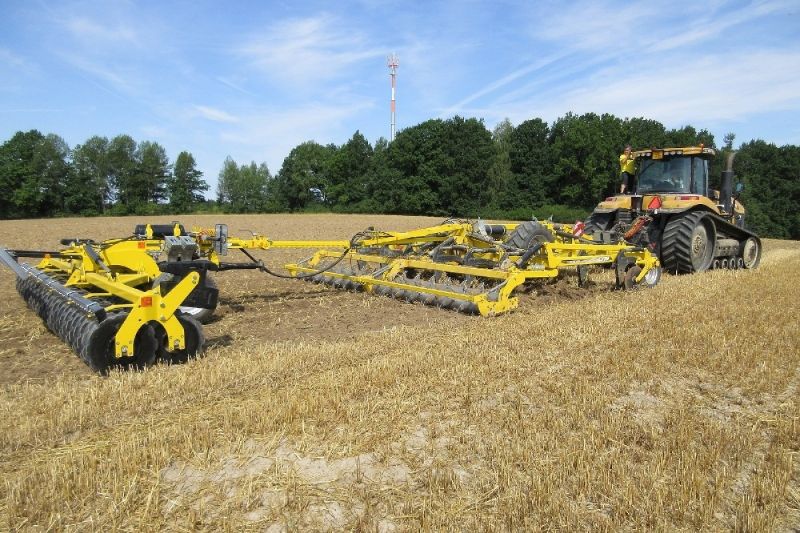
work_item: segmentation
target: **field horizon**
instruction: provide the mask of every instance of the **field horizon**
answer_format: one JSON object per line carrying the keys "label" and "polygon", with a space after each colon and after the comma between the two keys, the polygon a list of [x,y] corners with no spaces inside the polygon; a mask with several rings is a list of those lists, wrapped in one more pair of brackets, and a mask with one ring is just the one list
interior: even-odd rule
{"label": "field horizon", "polygon": [[[562,530],[797,530],[800,526],[800,403],[800,339],[796,282],[800,274],[800,241],[766,240],[761,267],[753,271],[714,271],[688,276],[664,276],[657,288],[627,292],[612,291],[612,273],[592,270],[589,288],[578,289],[575,276],[532,286],[515,312],[495,318],[482,318],[250,272],[225,272],[215,276],[221,291],[217,316],[206,328],[206,355],[185,365],[156,366],[145,371],[96,376],[24,305],[9,270],[0,268],[0,361],[5,369],[0,377],[0,522],[12,530],[355,530],[364,531],[557,529]],[[128,235],[136,223],[180,221],[187,226],[227,223],[233,236],[254,231],[275,239],[346,239],[363,228],[403,230],[439,223],[439,218],[366,215],[204,215],[0,221],[0,246],[53,250],[61,237],[107,238]],[[302,251],[271,250],[259,254],[271,268],[310,254]]]}

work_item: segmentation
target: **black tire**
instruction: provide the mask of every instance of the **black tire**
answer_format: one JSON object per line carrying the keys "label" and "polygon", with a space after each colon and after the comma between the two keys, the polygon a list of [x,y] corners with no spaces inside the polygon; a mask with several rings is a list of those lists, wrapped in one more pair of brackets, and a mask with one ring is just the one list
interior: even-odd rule
{"label": "black tire", "polygon": [[537,221],[526,221],[518,225],[509,236],[505,243],[508,245],[519,249],[526,250],[536,243],[553,242],[554,238],[553,234]]}
{"label": "black tire", "polygon": [[[181,306],[178,309],[185,315],[190,316],[202,324],[206,324],[210,322],[216,309],[210,309],[197,307]],[[216,282],[210,274],[206,271],[205,280],[205,288],[211,288],[218,289]],[[173,279],[173,274],[163,274],[153,281],[153,288],[159,285],[162,281]]]}
{"label": "black tire", "polygon": [[202,353],[205,338],[202,326],[199,322],[190,316],[184,315],[178,315],[177,317],[184,329],[184,334],[185,348],[181,350],[168,351],[166,332],[160,327],[157,333],[158,356],[161,361],[168,364],[182,364]]}
{"label": "black tire", "polygon": [[760,264],[761,254],[761,246],[759,240],[753,237],[751,237],[746,240],[742,246],[742,254],[743,268],[748,269],[754,269]]}
{"label": "black tire", "polygon": [[624,290],[631,290],[640,287],[651,288],[657,285],[660,281],[662,269],[657,266],[650,269],[642,280],[637,284],[635,281],[643,269],[637,265],[632,265],[627,269],[624,279]]}
{"label": "black tire", "polygon": [[584,233],[590,235],[595,231],[606,231],[610,229],[613,224],[613,221],[615,217],[615,213],[612,212],[608,213],[602,213],[594,212],[585,220],[584,224],[585,228]]}
{"label": "black tire", "polygon": [[109,370],[116,367],[127,369],[142,369],[152,365],[156,359],[157,346],[155,334],[153,327],[149,325],[141,326],[134,339],[134,354],[128,357],[120,358],[115,358],[115,335],[128,315],[118,315],[106,319],[93,331],[89,340],[87,361],[92,369],[102,374],[107,374]]}
{"label": "black tire", "polygon": [[661,250],[661,261],[666,271],[679,274],[702,272],[709,269],[713,260],[716,237],[716,229],[712,219],[704,211],[692,211],[673,216],[667,223],[663,232]]}

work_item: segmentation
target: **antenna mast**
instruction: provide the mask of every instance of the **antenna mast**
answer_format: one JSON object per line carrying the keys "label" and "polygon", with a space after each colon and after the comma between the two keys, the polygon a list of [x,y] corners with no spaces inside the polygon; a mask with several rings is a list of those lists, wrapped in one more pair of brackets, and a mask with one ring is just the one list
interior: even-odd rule
{"label": "antenna mast", "polygon": [[387,65],[390,69],[391,87],[391,127],[390,142],[395,140],[396,120],[396,101],[395,97],[396,87],[396,71],[399,64],[399,60],[396,54],[392,53],[388,58]]}

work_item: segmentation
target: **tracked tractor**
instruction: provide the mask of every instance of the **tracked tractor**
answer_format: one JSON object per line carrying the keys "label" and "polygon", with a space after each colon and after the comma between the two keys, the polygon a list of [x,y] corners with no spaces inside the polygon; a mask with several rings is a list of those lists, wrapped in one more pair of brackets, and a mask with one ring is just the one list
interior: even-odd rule
{"label": "tracked tractor", "polygon": [[634,183],[629,194],[621,194],[610,197],[601,202],[585,222],[585,234],[594,241],[607,242],[616,239],[615,235],[637,233],[636,242],[656,253],[665,271],[678,274],[700,272],[713,268],[750,269],[758,266],[761,256],[761,240],[745,227],[745,209],[737,200],[744,186],[738,182],[734,187],[733,153],[728,155],[722,177],[721,190],[717,191],[709,189],[709,163],[716,155],[715,150],[701,146],[641,150],[632,153],[637,165]]}

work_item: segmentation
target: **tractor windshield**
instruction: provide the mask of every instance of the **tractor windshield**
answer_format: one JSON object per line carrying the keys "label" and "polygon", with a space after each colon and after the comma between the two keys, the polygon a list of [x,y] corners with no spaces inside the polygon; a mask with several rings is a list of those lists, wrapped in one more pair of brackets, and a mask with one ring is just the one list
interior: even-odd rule
{"label": "tractor windshield", "polygon": [[657,160],[647,159],[640,163],[638,179],[638,194],[656,192],[690,192],[692,172],[691,157],[677,157]]}
{"label": "tractor windshield", "polygon": [[707,196],[708,178],[708,163],[706,159],[699,157],[678,156],[678,157],[666,157],[662,159],[643,159],[639,164],[637,178],[638,185],[637,190],[638,194],[657,193],[666,193],[670,192],[699,194]]}

